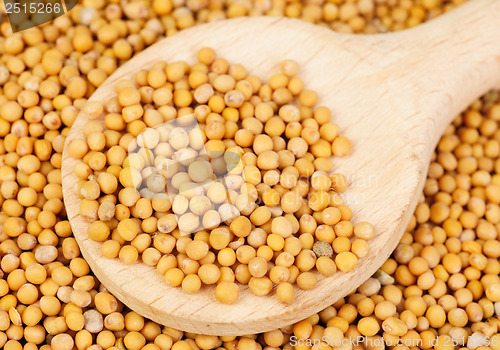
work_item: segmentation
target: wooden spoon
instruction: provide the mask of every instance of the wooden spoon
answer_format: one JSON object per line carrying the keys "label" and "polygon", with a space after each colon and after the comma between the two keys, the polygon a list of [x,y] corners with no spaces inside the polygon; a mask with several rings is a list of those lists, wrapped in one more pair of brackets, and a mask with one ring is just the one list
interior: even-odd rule
{"label": "wooden spoon", "polygon": [[[123,302],[138,313],[162,324],[186,331],[214,335],[241,335],[267,331],[291,324],[323,309],[355,289],[376,271],[394,250],[410,219],[421,195],[432,153],[441,135],[452,120],[473,101],[495,87],[500,87],[500,0],[472,0],[457,9],[433,21],[403,32],[378,35],[341,35],[327,29],[294,19],[266,17],[240,18],[197,26],[160,41],[125,64],[103,83],[91,97],[91,101],[106,101],[115,95],[114,86],[120,79],[130,79],[139,70],[147,68],[159,60],[192,62],[198,49],[207,45],[232,63],[240,63],[252,73],[266,79],[278,71],[277,64],[285,58],[296,60],[302,68],[300,75],[308,88],[319,92],[320,102],[334,111],[334,121],[353,143],[353,153],[345,159],[335,159],[335,171],[345,174],[349,181],[349,190],[342,196],[355,213],[354,221],[369,221],[376,226],[376,237],[369,242],[369,256],[362,259],[354,270],[348,273],[338,273],[328,278],[320,277],[315,289],[308,291],[296,290],[296,302],[289,307],[279,303],[274,294],[264,297],[253,296],[246,286],[240,286],[240,298],[234,305],[225,305],[215,300],[213,287],[205,287],[198,294],[188,295],[179,288],[168,287],[156,269],[141,263],[126,265],[115,259],[102,258],[100,244],[90,240],[86,232],[88,225],[78,214],[80,201],[73,190],[77,179],[73,172],[76,161],[64,153],[62,170],[64,199],[70,223],[83,255],[100,281]],[[81,137],[85,116],[79,115],[66,140]]]}

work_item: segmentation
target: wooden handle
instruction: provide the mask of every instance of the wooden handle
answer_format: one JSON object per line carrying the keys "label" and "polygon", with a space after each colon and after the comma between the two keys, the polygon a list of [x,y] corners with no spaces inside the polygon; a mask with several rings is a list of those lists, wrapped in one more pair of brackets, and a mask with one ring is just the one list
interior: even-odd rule
{"label": "wooden handle", "polygon": [[[403,43],[403,37],[408,38],[413,34],[414,40],[400,48],[402,57],[400,64],[407,65],[410,74],[408,84],[418,82],[419,88],[412,91],[417,93],[421,92],[421,106],[426,114],[432,118],[434,126],[429,132],[434,138],[432,145],[436,143],[449,123],[472,102],[492,89],[500,87],[500,0],[472,0],[443,16],[408,31],[392,34],[396,42]],[[435,110],[436,105],[444,110]],[[436,104],[436,99],[441,101]]]}

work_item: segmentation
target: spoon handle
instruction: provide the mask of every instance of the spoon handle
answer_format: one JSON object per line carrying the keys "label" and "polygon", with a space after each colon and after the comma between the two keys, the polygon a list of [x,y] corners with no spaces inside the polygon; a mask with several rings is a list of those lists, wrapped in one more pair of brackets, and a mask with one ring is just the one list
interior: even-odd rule
{"label": "spoon handle", "polygon": [[430,132],[437,140],[442,134],[451,121],[472,102],[494,88],[500,88],[500,0],[471,0],[437,19],[410,30],[415,39],[406,45],[406,58],[411,57],[404,64],[413,71],[410,75],[412,80],[418,84],[415,92],[420,94],[420,107],[431,121],[432,128]]}

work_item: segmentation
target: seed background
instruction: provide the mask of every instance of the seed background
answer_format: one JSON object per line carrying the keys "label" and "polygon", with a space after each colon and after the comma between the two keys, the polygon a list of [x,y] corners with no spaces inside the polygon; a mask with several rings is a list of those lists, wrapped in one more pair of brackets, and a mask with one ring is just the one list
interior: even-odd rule
{"label": "seed background", "polygon": [[[66,134],[87,98],[114,70],[133,55],[163,37],[200,23],[240,16],[265,15],[295,17],[345,33],[374,33],[400,30],[417,25],[461,4],[464,0],[330,0],[294,1],[278,0],[230,1],[184,0],[122,1],[83,0],[74,10],[47,25],[12,34],[7,21],[0,24],[0,214],[0,345],[4,350],[33,349],[69,350],[73,349],[188,350],[224,348],[230,350],[291,349],[289,337],[317,339],[326,336],[332,339],[362,335],[387,339],[422,339],[421,348],[432,348],[431,340],[440,337],[435,349],[446,348],[445,335],[477,341],[458,345],[471,349],[500,349],[499,340],[485,347],[487,339],[499,339],[500,311],[500,174],[500,130],[500,97],[498,92],[491,92],[472,104],[447,130],[436,150],[421,199],[407,231],[397,249],[375,278],[370,279],[353,294],[303,321],[282,329],[245,337],[219,337],[191,334],[160,326],[128,310],[95,279],[81,256],[63,209],[60,173],[61,155]],[[315,345],[312,349],[330,350],[327,345]],[[294,348],[311,349],[305,345]]]}

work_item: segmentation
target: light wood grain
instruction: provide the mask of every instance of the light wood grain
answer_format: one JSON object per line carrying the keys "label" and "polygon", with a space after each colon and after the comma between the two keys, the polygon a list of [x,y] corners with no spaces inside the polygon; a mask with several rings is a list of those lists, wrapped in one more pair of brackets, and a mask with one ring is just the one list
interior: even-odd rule
{"label": "light wood grain", "polygon": [[[352,291],[377,270],[395,248],[410,219],[422,190],[432,152],[443,131],[455,116],[477,98],[494,87],[500,87],[500,0],[473,0],[438,19],[408,31],[390,34],[369,36],[339,35],[329,30],[294,19],[262,17],[233,19],[194,27],[161,41],[138,55],[115,72],[93,95],[90,100],[106,101],[114,94],[113,85],[121,79],[131,79],[136,71],[149,67],[158,60],[192,62],[199,47],[210,46],[232,63],[240,63],[252,73],[266,79],[278,70],[277,63],[286,58],[297,60],[302,68],[300,75],[308,88],[319,92],[320,103],[334,110],[334,121],[353,142],[353,153],[345,159],[335,159],[335,169],[349,178],[349,188],[343,197],[355,213],[354,221],[369,221],[375,225],[377,234],[369,243],[369,256],[361,260],[356,269],[348,274],[339,273],[329,278],[320,277],[317,287],[310,291],[297,290],[296,302],[290,306],[281,305],[274,295],[259,297],[253,295],[242,285],[239,302],[232,305],[224,305],[214,300],[212,288],[205,287],[199,294],[189,295],[176,288],[167,287],[157,270],[140,263],[131,266],[101,256],[98,242],[90,241],[85,231],[88,225],[78,214],[79,200],[73,191],[77,180],[72,170],[76,161],[63,154],[63,192],[69,219],[82,253],[101,282],[130,308],[157,322],[186,331],[217,335],[240,335],[266,331],[290,324],[321,310]],[[85,119],[79,116],[68,137],[67,142],[80,135]]]}

